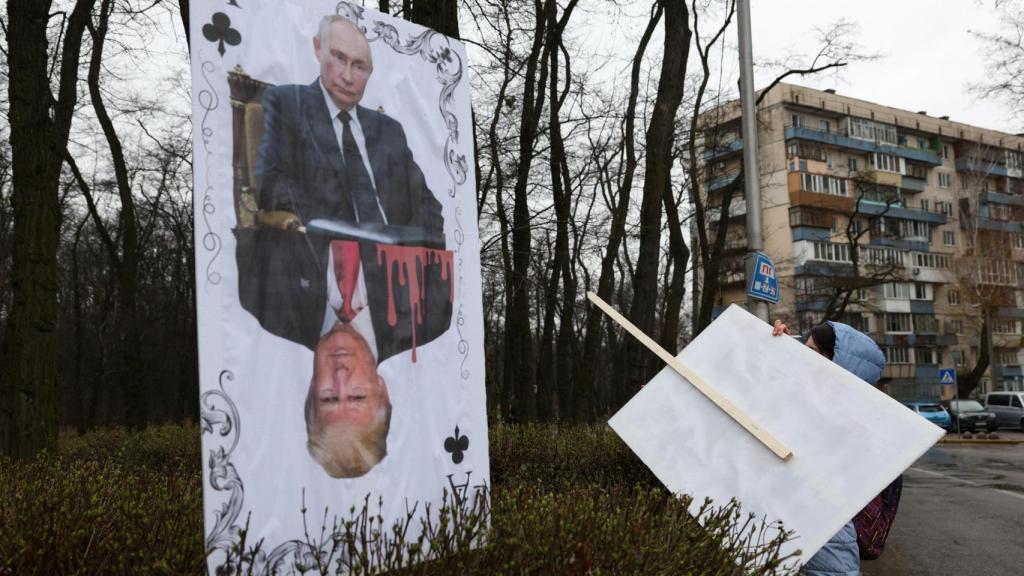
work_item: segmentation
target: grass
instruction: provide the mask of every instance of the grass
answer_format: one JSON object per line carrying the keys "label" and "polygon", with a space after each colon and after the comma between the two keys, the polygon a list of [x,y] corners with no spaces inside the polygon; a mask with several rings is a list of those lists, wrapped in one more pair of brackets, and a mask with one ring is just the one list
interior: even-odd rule
{"label": "grass", "polygon": [[[490,430],[491,498],[439,510],[445,523],[428,527],[416,540],[402,535],[416,519],[388,527],[373,513],[375,502],[307,538],[306,555],[290,558],[279,573],[332,574],[336,572],[414,574],[785,574],[789,560],[777,555],[782,539],[728,503],[718,506],[706,502],[697,517],[688,514],[689,500],[669,494],[626,446],[604,425],[498,425]],[[159,426],[134,434],[118,428],[62,437],[58,451],[25,463],[0,458],[0,575],[202,574],[206,571],[202,518],[202,458],[199,429],[193,426]],[[255,573],[259,543],[243,542],[232,561],[237,574]]]}

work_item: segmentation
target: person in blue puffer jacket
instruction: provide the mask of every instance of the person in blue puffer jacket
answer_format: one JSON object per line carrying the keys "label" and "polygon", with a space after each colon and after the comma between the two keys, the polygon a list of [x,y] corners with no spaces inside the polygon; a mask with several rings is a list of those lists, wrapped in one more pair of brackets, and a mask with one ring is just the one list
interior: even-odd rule
{"label": "person in blue puffer jacket", "polygon": [[[848,325],[836,322],[825,322],[812,328],[806,342],[807,346],[826,357],[871,385],[875,384],[880,378],[885,365],[885,356],[871,338]],[[802,566],[800,574],[806,576],[860,576],[860,558],[855,528],[852,519],[829,540],[829,542]],[[772,335],[789,334],[788,326],[776,319]]]}

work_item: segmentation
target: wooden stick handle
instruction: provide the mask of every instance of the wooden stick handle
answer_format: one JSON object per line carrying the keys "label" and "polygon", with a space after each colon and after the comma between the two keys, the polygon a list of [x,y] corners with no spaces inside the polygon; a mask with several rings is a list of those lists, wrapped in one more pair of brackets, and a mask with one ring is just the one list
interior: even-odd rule
{"label": "wooden stick handle", "polygon": [[592,292],[588,292],[587,297],[591,301],[684,378],[781,459],[786,462],[793,456],[789,449],[742,411],[688,367],[655,342],[608,304]]}

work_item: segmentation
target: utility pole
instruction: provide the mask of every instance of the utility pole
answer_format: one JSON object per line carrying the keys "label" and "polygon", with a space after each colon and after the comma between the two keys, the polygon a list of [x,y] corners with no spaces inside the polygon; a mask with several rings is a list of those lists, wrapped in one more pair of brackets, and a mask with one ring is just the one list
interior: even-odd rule
{"label": "utility pole", "polygon": [[[740,74],[740,92],[742,116],[743,164],[747,229],[746,284],[750,286],[753,279],[755,254],[763,250],[763,241],[757,134],[757,121],[753,83],[751,30],[749,0],[737,0]],[[768,323],[768,303],[748,296],[748,308],[762,320]]]}

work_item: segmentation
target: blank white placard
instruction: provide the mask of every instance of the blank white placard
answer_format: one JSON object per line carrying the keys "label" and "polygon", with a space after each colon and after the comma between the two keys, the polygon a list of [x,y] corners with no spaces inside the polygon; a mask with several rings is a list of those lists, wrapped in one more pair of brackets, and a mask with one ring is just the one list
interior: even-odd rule
{"label": "blank white placard", "polygon": [[773,337],[771,327],[738,306],[732,305],[678,355],[678,359],[794,452],[788,463],[781,460],[671,368],[663,369],[610,420],[609,424],[670,491],[694,496],[691,512],[695,512],[706,497],[723,506],[736,497],[745,513],[783,522],[786,529],[795,531],[797,537],[783,546],[782,555],[801,549],[804,562],[876,495],[944,435],[943,430],[791,337]]}

